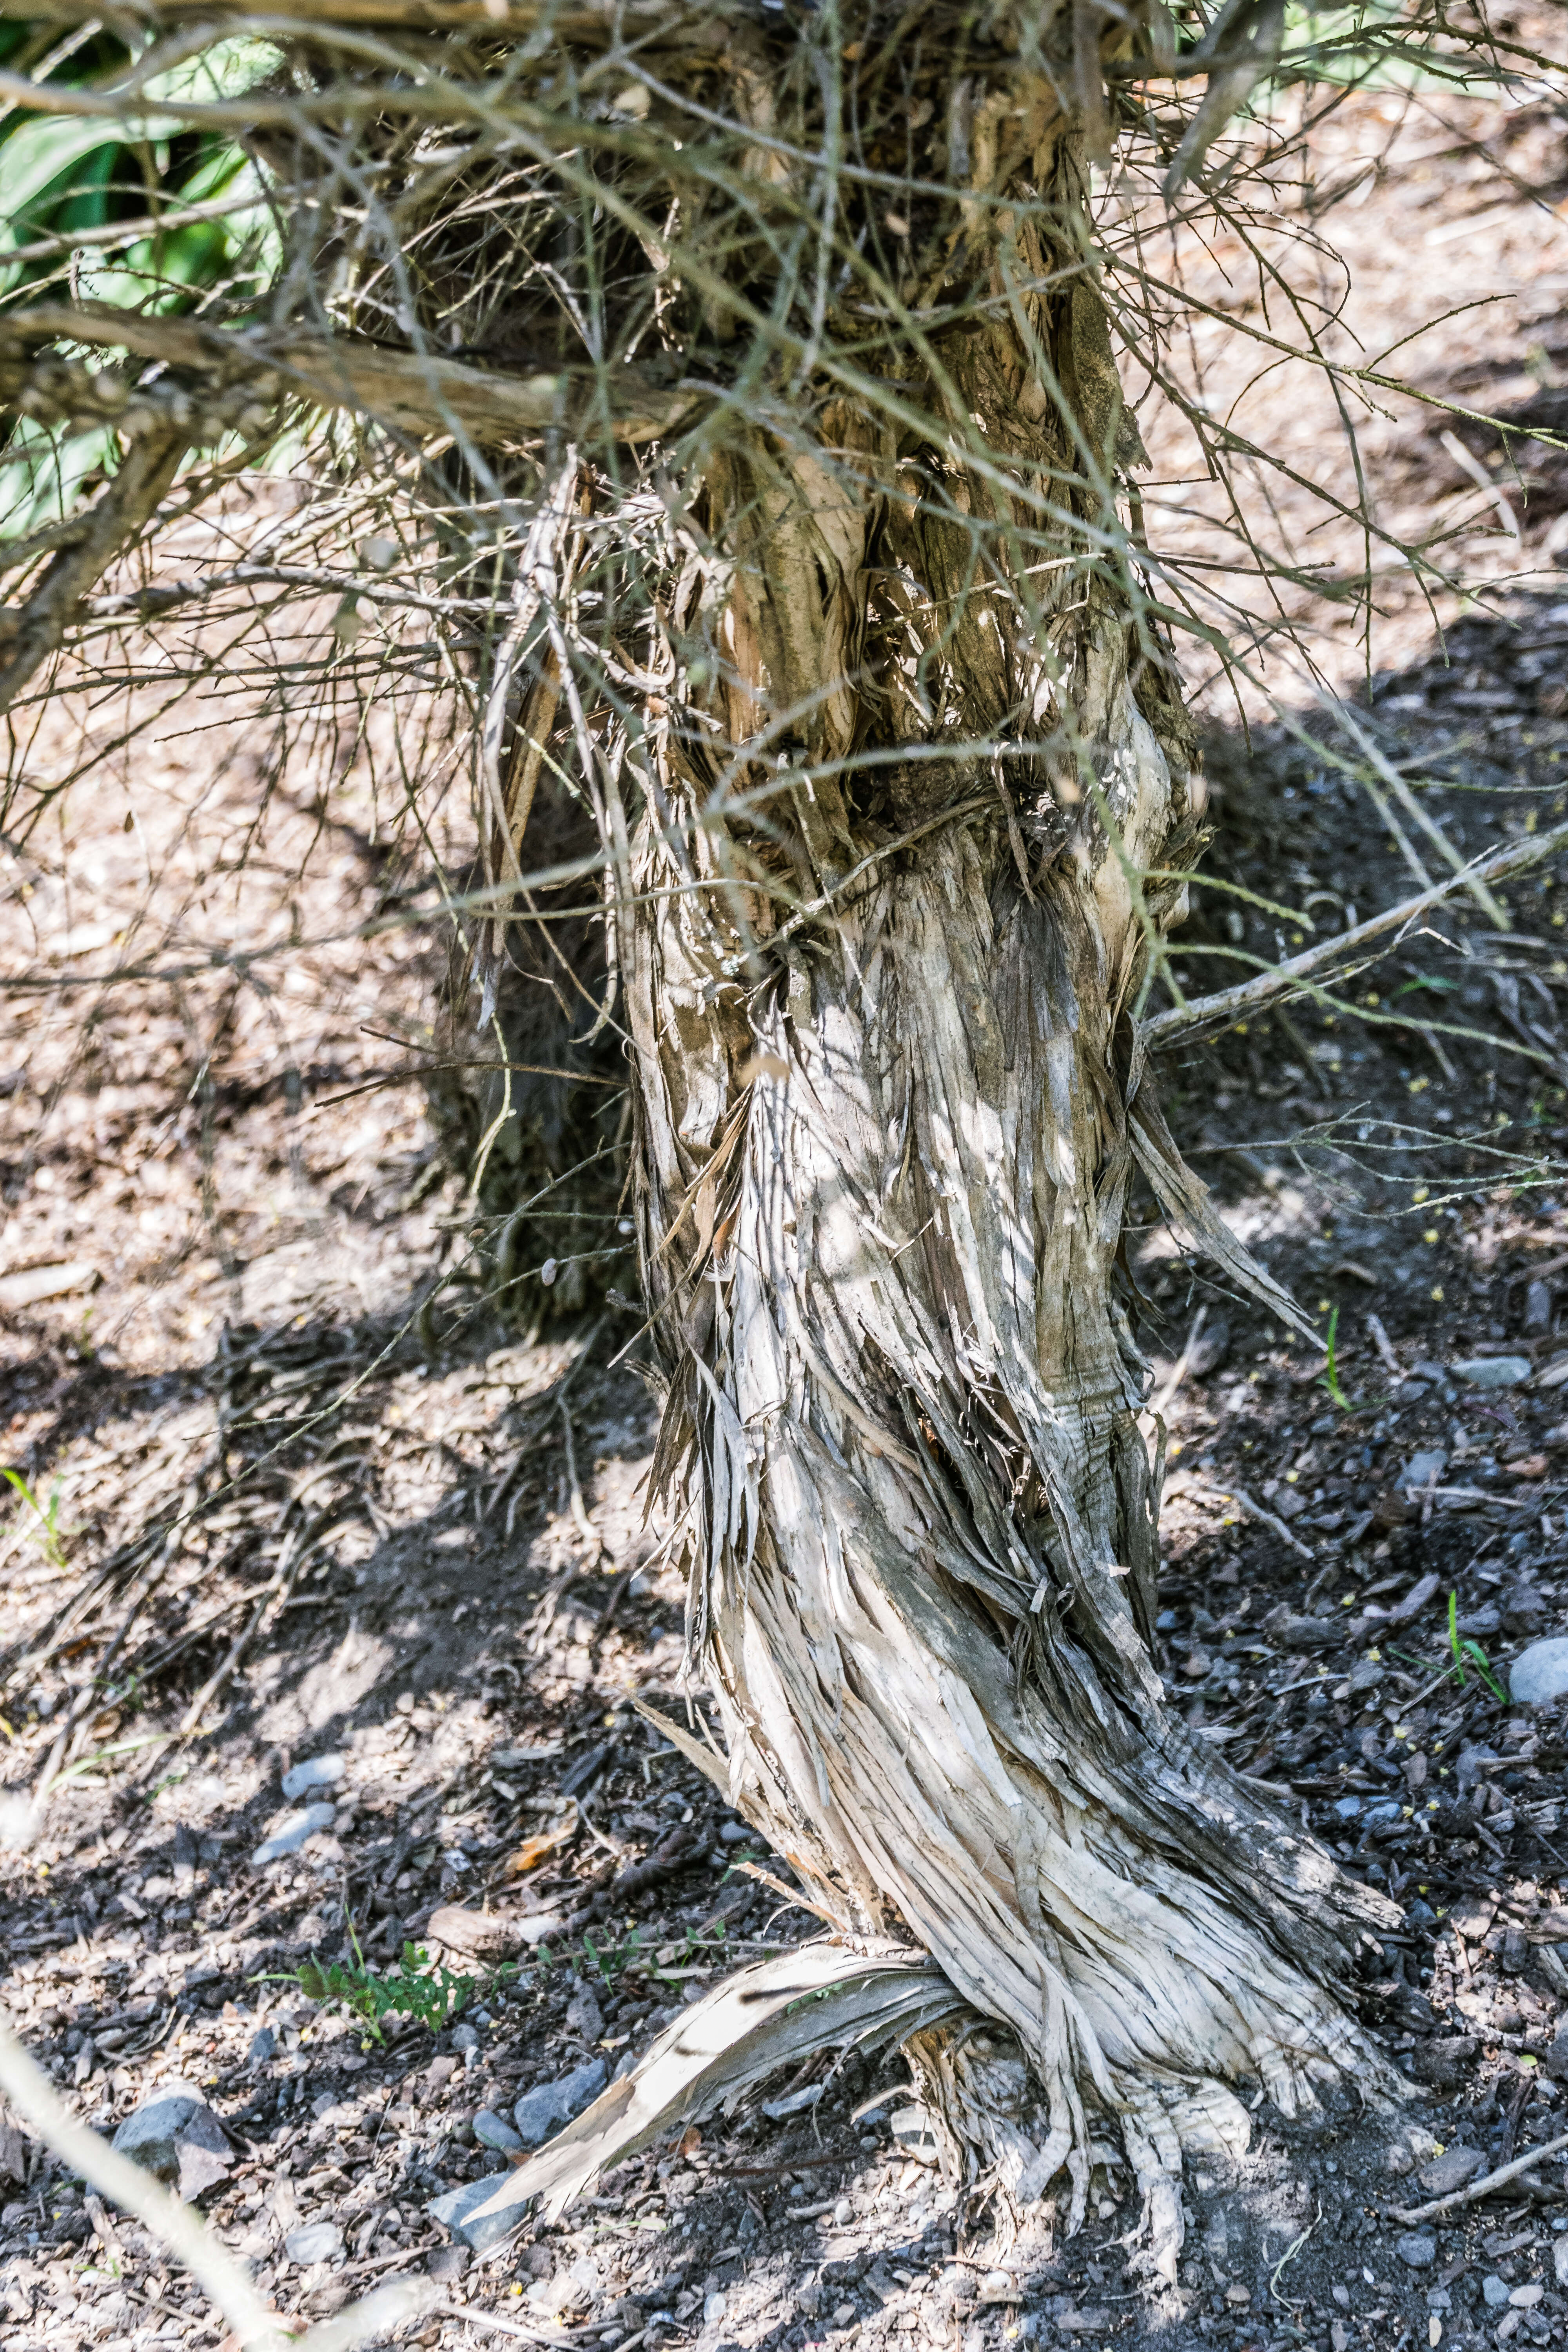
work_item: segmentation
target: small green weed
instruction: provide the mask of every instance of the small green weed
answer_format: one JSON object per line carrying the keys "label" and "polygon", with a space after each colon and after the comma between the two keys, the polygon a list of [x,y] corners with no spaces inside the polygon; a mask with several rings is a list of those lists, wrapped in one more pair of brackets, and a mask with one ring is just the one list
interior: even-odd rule
{"label": "small green weed", "polygon": [[1405,994],[1420,991],[1443,994],[1452,992],[1459,987],[1460,982],[1450,977],[1433,975],[1419,975],[1407,981],[1393,992],[1390,1002],[1395,1001]]}
{"label": "small green weed", "polygon": [[61,1482],[57,1480],[51,1489],[47,1507],[42,1505],[24,1476],[11,1467],[0,1467],[0,1474],[31,1511],[37,1523],[33,1534],[52,1564],[58,1569],[68,1565],[68,1558],[58,1518]]}
{"label": "small green weed", "polygon": [[1485,1649],[1474,1638],[1459,1634],[1457,1615],[1457,1591],[1450,1591],[1448,1612],[1448,1630],[1453,1674],[1462,1687],[1467,1685],[1467,1668],[1472,1669],[1494,1696],[1506,1704],[1510,1696],[1493,1670]]}
{"label": "small green weed", "polygon": [[1327,1365],[1317,1384],[1325,1390],[1333,1404],[1342,1412],[1349,1413],[1356,1409],[1352,1400],[1345,1394],[1339,1378],[1337,1357],[1337,1330],[1340,1310],[1336,1304],[1331,1314],[1326,1338]]}
{"label": "small green weed", "polygon": [[384,2041],[380,2022],[388,2013],[410,2017],[437,2033],[467,2006],[477,1987],[476,1979],[431,1963],[426,1948],[405,1941],[400,1965],[381,1975],[366,1963],[352,1919],[347,1927],[354,1956],[353,1962],[322,1963],[314,1956],[298,1968],[252,1980],[293,1982],[311,2001],[332,2003],[359,2019],[377,2043]]}
{"label": "small green weed", "polygon": [[620,1975],[628,1972],[672,1985],[689,1974],[692,1967],[722,1956],[726,1947],[726,1930],[721,1921],[706,1936],[691,1928],[682,1937],[651,1947],[644,1942],[642,1930],[633,1927],[621,1941],[600,1948],[586,1931],[583,1938],[584,1969],[595,1969],[605,1986],[613,1986]]}

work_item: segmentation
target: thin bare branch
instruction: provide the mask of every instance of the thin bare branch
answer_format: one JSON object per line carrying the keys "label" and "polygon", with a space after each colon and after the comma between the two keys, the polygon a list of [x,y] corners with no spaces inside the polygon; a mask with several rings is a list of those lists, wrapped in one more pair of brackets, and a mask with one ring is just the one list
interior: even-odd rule
{"label": "thin bare branch", "polygon": [[174,428],[155,429],[133,443],[124,461],[88,514],[80,537],[58,551],[20,612],[7,615],[0,638],[0,712],[8,709],[37,668],[61,647],[84,600],[107,566],[141,534],[172,485],[189,444],[184,430]]}
{"label": "thin bare branch", "polygon": [[1406,927],[1435,906],[1478,883],[1489,889],[1568,851],[1568,824],[1507,844],[1431,887],[1232,988],[1191,1000],[1143,1022],[1141,1035],[1151,1049],[1188,1039],[1264,1009],[1344,965],[1357,961],[1376,942]]}
{"label": "thin bare branch", "polygon": [[[105,305],[36,305],[0,319],[0,351],[46,339],[121,348],[174,367],[245,376],[256,400],[286,387],[327,406],[361,410],[397,431],[423,436],[460,428],[479,442],[528,438],[569,420],[594,380],[582,372],[542,372],[525,376],[497,374],[439,357],[396,351],[353,339],[272,338],[211,328],[196,320],[135,316]],[[654,387],[638,370],[626,365],[613,373],[618,410],[608,425],[613,438],[632,446],[673,433],[716,397],[712,386]]]}

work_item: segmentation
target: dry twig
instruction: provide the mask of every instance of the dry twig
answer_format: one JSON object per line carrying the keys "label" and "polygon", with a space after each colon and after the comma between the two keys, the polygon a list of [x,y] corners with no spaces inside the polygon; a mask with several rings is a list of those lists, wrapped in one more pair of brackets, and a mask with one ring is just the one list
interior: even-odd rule
{"label": "dry twig", "polygon": [[1489,2195],[1546,2159],[1568,2148],[1568,2132],[1489,2172],[1466,2187],[1454,2190],[1416,2208],[1393,2207],[1386,2209],[1390,2218],[1407,2223],[1415,2223],[1434,2219],[1446,2212]]}

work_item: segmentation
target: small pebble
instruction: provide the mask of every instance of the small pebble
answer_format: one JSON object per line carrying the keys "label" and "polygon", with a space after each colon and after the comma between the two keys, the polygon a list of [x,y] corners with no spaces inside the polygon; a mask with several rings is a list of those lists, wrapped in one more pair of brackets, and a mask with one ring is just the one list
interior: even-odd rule
{"label": "small pebble", "polygon": [[289,1800],[297,1800],[313,1790],[335,1787],[342,1780],[346,1768],[346,1759],[342,1754],[332,1751],[295,1764],[282,1778],[281,1786],[283,1795]]}
{"label": "small pebble", "polygon": [[290,2262],[300,2268],[333,2259],[342,2250],[343,2242],[336,2224],[329,2222],[319,2222],[305,2225],[288,2233],[284,2240],[285,2251]]}
{"label": "small pebble", "polygon": [[1528,1644],[1509,1667],[1509,1685],[1513,1700],[1521,1704],[1542,1705],[1568,1691],[1568,1638],[1558,1636],[1538,1640]]}
{"label": "small pebble", "polygon": [[1485,2158],[1483,2151],[1474,2147],[1454,2146],[1446,2149],[1444,2154],[1421,2168],[1417,2176],[1421,2187],[1433,2196],[1444,2195],[1465,2186],[1483,2168]]}
{"label": "small pebble", "polygon": [[1426,2232],[1412,2231],[1401,2235],[1395,2242],[1395,2250],[1400,2259],[1411,2269],[1421,2270],[1430,2268],[1436,2259],[1436,2249],[1435,2237]]}
{"label": "small pebble", "polygon": [[524,2143],[508,2122],[489,2109],[480,2109],[473,2117],[473,2132],[478,2144],[500,2153],[509,2153],[521,2149]]}
{"label": "small pebble", "polygon": [[273,1861],[297,1853],[314,1833],[330,1828],[334,1821],[336,1809],[331,1803],[321,1802],[282,1817],[270,1835],[251,1854],[252,1866],[261,1867]]}
{"label": "small pebble", "polygon": [[539,2147],[556,2127],[574,2119],[602,2092],[608,2079],[608,2067],[602,2059],[589,2062],[556,2082],[536,2085],[519,2098],[513,2111],[513,2121],[524,2146]]}
{"label": "small pebble", "polygon": [[1533,1367],[1530,1357],[1506,1356],[1465,1359],[1455,1362],[1449,1369],[1453,1379],[1469,1387],[1482,1389],[1506,1389],[1519,1386],[1530,1379]]}
{"label": "small pebble", "polygon": [[1500,2308],[1510,2301],[1510,2290],[1508,2284],[1500,2276],[1491,2273],[1482,2280],[1482,2294],[1484,2301],[1489,2307]]}
{"label": "small pebble", "polygon": [[195,2087],[176,2082],[168,2084],[125,2117],[114,2134],[112,2149],[160,2180],[176,2188],[188,2202],[224,2178],[233,2161],[233,2150],[219,2119]]}

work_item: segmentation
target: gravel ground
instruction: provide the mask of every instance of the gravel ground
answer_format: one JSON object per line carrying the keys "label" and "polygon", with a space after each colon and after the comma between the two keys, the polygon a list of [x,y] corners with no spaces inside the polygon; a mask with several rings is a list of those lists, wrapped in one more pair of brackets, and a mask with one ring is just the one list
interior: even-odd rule
{"label": "gravel ground", "polygon": [[[202,2204],[285,2314],[318,2316],[381,2279],[434,2273],[445,2303],[413,2329],[419,2342],[686,2347],[1221,2343],[1238,2351],[1561,2340],[1568,2313],[1564,2152],[1426,2223],[1404,2216],[1568,2130],[1568,1893],[1563,1706],[1513,1706],[1508,1668],[1531,1639],[1568,1632],[1568,1066],[1560,1034],[1568,905],[1555,868],[1512,887],[1498,924],[1462,897],[1336,993],[1163,1057],[1173,1128],[1237,1229],[1334,1335],[1315,1350],[1222,1291],[1152,1222],[1131,1237],[1157,1403],[1170,1431],[1159,1661],[1174,1704],[1404,1912],[1360,1998],[1412,2084],[1402,2112],[1367,2113],[1354,2096],[1292,2123],[1258,2094],[1249,2156],[1193,2162],[1180,2297],[1155,2311],[1125,2272],[1126,2179],[1103,2169],[1079,2239],[971,2209],[921,2157],[896,2053],[817,2068],[625,2167],[556,2223],[475,2260],[429,2214],[439,2195],[506,2159],[487,2120],[584,2066],[621,2066],[718,1973],[818,1931],[789,1879],[631,1703],[680,1709],[681,1593],[643,1508],[654,1417],[637,1370],[638,1319],[615,1300],[551,1323],[551,1284],[531,1265],[527,1321],[502,1313],[465,1254],[468,1201],[404,1055],[426,1022],[436,967],[414,934],[349,935],[423,867],[384,835],[352,747],[322,740],[321,776],[261,777],[242,741],[174,745],[130,835],[117,805],[17,855],[3,970],[61,983],[22,1001],[4,1095],[0,1408],[19,1475],[0,1603],[7,2006],[76,2109],[108,2130],[174,2083],[199,2092],[227,2134]],[[1460,855],[1563,816],[1568,580],[1552,575],[1553,459],[1543,454],[1521,568],[1436,639],[1399,604],[1398,663],[1360,688],[1360,721]],[[1441,850],[1342,765],[1262,722],[1209,741],[1218,818],[1207,870],[1331,929],[1410,891]],[[17,2352],[219,2341],[221,2325],[138,2229],[104,2212],[25,2132],[0,2123],[0,2286]],[[269,994],[215,974],[83,995],[72,960],[123,932],[130,903],[162,954],[298,920],[310,946]],[[1200,888],[1183,970],[1195,989],[1306,934],[1250,901]],[[449,1972],[430,2015],[365,2025],[311,1970],[356,1964],[393,1979],[409,1943]],[[1404,415],[1384,454],[1405,515],[1470,493],[1425,465]],[[209,914],[204,892],[266,781],[257,853]],[[1373,266],[1405,218],[1373,190],[1345,233]],[[454,1911],[521,1922],[504,1962],[466,1948]],[[1487,140],[1537,142],[1549,180],[1558,150],[1536,119],[1486,118]],[[301,1804],[331,1805],[294,1853],[254,1859]],[[1537,316],[1523,297],[1496,334],[1500,365]],[[1509,282],[1542,293],[1510,213]],[[329,1757],[315,1791],[286,1795],[284,1774]],[[598,1275],[630,1282],[612,1228]]]}

